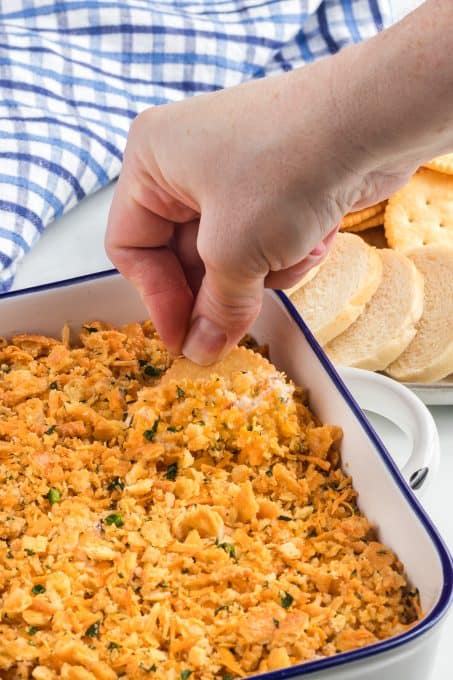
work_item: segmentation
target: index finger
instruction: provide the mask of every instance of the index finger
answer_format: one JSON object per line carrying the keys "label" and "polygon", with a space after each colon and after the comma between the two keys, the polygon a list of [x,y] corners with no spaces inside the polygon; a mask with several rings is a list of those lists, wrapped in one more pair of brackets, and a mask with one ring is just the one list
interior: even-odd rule
{"label": "index finger", "polygon": [[126,181],[127,171],[119,179],[110,210],[105,242],[106,252],[114,265],[138,290],[148,310],[150,317],[163,341],[171,352],[179,353],[186,333],[193,304],[193,296],[180,262],[169,245],[174,231],[174,223],[155,213],[134,196],[134,185]]}

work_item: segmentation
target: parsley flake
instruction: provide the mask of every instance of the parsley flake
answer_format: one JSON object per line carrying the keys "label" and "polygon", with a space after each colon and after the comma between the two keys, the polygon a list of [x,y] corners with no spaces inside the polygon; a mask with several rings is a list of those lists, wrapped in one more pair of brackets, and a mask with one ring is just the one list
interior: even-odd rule
{"label": "parsley flake", "polygon": [[283,596],[280,599],[281,606],[285,609],[288,609],[291,605],[293,603],[294,599],[290,594],[285,591]]}
{"label": "parsley flake", "polygon": [[58,490],[54,488],[50,488],[47,494],[44,496],[50,503],[52,505],[61,501],[61,494]]}
{"label": "parsley flake", "polygon": [[152,441],[157,431],[158,426],[159,422],[159,419],[156,419],[153,424],[152,428],[148,429],[143,432],[143,436],[149,441]]}
{"label": "parsley flake", "polygon": [[108,491],[112,492],[118,489],[122,491],[125,487],[125,483],[121,477],[117,476],[116,476],[112,478],[107,487]]}
{"label": "parsley flake", "polygon": [[175,480],[178,473],[178,464],[176,463],[171,463],[167,468],[167,470],[165,474],[165,478],[169,480],[174,481]]}
{"label": "parsley flake", "polygon": [[157,377],[161,376],[162,372],[162,370],[158,368],[153,366],[154,365],[147,363],[149,364],[146,364],[143,371],[146,376]]}
{"label": "parsley flake", "polygon": [[31,636],[35,635],[39,630],[39,628],[33,626],[27,629],[27,634]]}
{"label": "parsley flake", "polygon": [[177,398],[180,399],[184,398],[185,397],[185,393],[184,389],[179,386],[176,387]]}
{"label": "parsley flake", "polygon": [[236,558],[235,546],[232,544],[224,542],[225,543],[220,543],[217,538],[215,545],[216,543],[216,546],[222,549],[232,558]]}
{"label": "parsley flake", "polygon": [[189,680],[187,679],[192,675],[192,671],[190,670],[184,670],[180,672],[180,680]]}
{"label": "parsley flake", "polygon": [[214,616],[218,616],[216,615],[221,611],[226,610],[224,611],[229,611],[229,605],[222,605],[217,608],[216,608],[214,612]]}
{"label": "parsley flake", "polygon": [[100,620],[96,622],[92,624],[91,624],[85,632],[85,636],[93,638],[95,637],[99,639],[100,633],[100,626],[101,622]]}
{"label": "parsley flake", "polygon": [[113,513],[104,518],[105,523],[110,526],[114,525],[119,528],[120,527],[122,527],[124,523],[123,518],[121,514]]}
{"label": "parsley flake", "polygon": [[46,592],[46,588],[41,584],[37,584],[33,586],[31,590],[32,594],[36,595],[38,594],[42,594]]}

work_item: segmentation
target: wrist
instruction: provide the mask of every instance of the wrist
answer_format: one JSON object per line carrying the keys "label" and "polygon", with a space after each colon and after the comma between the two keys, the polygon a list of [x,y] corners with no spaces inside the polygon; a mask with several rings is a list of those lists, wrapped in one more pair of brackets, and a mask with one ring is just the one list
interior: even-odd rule
{"label": "wrist", "polygon": [[[432,0],[398,24],[370,40],[346,50],[333,59],[333,100],[340,103],[337,107],[338,114],[344,118],[342,129],[354,139],[362,154],[358,161],[369,162],[371,170],[407,166],[418,166],[437,155],[453,150],[453,129],[451,112],[453,108],[453,69],[449,51],[448,21],[453,21],[453,4],[444,0]],[[346,96],[343,90],[346,81]]]}

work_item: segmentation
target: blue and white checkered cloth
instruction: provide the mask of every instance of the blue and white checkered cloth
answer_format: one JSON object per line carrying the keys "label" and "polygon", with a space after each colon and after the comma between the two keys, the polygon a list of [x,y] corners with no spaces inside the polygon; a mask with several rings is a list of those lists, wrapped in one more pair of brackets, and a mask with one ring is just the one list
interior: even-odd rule
{"label": "blue and white checkered cloth", "polygon": [[294,68],[338,51],[343,46],[366,39],[391,22],[390,0],[0,0],[0,293],[11,287],[17,264],[43,232],[45,226],[119,174],[128,129],[133,118],[146,107],[234,85],[248,79],[266,76]]}

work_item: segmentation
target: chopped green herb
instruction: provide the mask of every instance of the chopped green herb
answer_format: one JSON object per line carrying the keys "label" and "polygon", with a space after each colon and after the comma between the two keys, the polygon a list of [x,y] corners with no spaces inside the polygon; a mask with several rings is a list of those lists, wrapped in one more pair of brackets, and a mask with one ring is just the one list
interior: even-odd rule
{"label": "chopped green herb", "polygon": [[14,557],[12,552],[10,551],[8,551],[6,555],[7,559],[13,559],[13,557]]}
{"label": "chopped green herb", "polygon": [[121,514],[113,513],[109,515],[104,519],[104,520],[106,524],[110,526],[114,525],[119,528],[119,527],[123,526],[124,523],[123,518]]}
{"label": "chopped green herb", "polygon": [[33,626],[27,629],[27,634],[31,636],[35,635],[39,630],[39,628]]}
{"label": "chopped green herb", "polygon": [[116,643],[111,641],[108,645],[108,650],[111,651],[115,650],[120,649],[120,645]]}
{"label": "chopped green herb", "polygon": [[32,594],[36,595],[38,594],[42,594],[46,592],[46,588],[41,584],[37,584],[33,586],[31,590]]}
{"label": "chopped green herb", "polygon": [[44,496],[50,503],[52,505],[59,502],[61,499],[61,494],[58,490],[54,488],[50,488],[47,494]]}
{"label": "chopped green herb", "polygon": [[58,385],[56,381],[53,381],[51,384],[50,382],[49,389],[53,390],[58,389]]}
{"label": "chopped green herb", "polygon": [[284,595],[284,596],[280,598],[280,602],[282,607],[286,609],[290,607],[294,600],[293,596],[292,596],[288,593],[285,590]]}
{"label": "chopped green herb", "polygon": [[214,616],[217,616],[218,613],[223,610],[228,611],[229,611],[229,605],[222,605],[217,608],[216,608],[214,612]]}
{"label": "chopped green herb", "polygon": [[184,389],[179,386],[176,387],[177,397],[179,399],[181,399],[185,397],[185,393]]}
{"label": "chopped green herb", "polygon": [[89,637],[94,638],[94,637],[99,638],[100,634],[100,626],[101,622],[100,620],[96,622],[92,624],[91,624],[85,632],[85,636]]}
{"label": "chopped green herb", "polygon": [[28,556],[32,556],[35,555],[35,551],[31,549],[26,548],[25,551]]}
{"label": "chopped green herb", "polygon": [[167,429],[167,431],[174,432],[178,432],[182,430],[184,428],[181,426],[168,426]]}
{"label": "chopped green herb", "polygon": [[190,670],[185,670],[180,672],[180,680],[188,680],[188,679],[192,673],[192,671]]}
{"label": "chopped green herb", "polygon": [[232,675],[229,673],[225,673],[223,674],[222,675],[222,680],[234,680],[233,675]]}
{"label": "chopped green herb", "polygon": [[277,627],[277,630],[280,626],[280,621],[278,619],[274,618],[273,617],[273,622],[276,629]]}
{"label": "chopped green herb", "polygon": [[158,377],[162,374],[162,370],[153,366],[154,365],[147,363],[149,364],[146,364],[143,371],[146,376]]}
{"label": "chopped green herb", "polygon": [[140,664],[140,669],[147,673],[155,672],[157,669],[157,668],[156,664],[152,664],[151,666],[147,668],[142,664]]}
{"label": "chopped green herb", "polygon": [[388,551],[384,549],[381,549],[377,551],[377,554],[383,555],[387,554]]}
{"label": "chopped green herb", "polygon": [[45,433],[46,435],[50,435],[54,433],[56,429],[56,425],[51,425]]}
{"label": "chopped green herb", "polygon": [[159,419],[156,419],[153,424],[152,428],[148,429],[143,432],[143,436],[149,441],[153,441],[155,434],[156,434],[159,422]]}
{"label": "chopped green herb", "polygon": [[178,464],[176,463],[172,463],[167,467],[167,471],[165,474],[165,478],[169,480],[174,481],[175,480],[178,473]]}
{"label": "chopped green herb", "polygon": [[94,327],[85,325],[81,327],[89,333],[94,333],[98,332],[98,329]]}
{"label": "chopped green herb", "polygon": [[273,471],[270,467],[266,472],[266,476],[271,477],[273,476]]}
{"label": "chopped green herb", "polygon": [[288,522],[293,520],[294,519],[288,516],[283,515],[279,515],[277,518],[279,520]]}
{"label": "chopped green herb", "polygon": [[227,543],[226,542],[222,543],[220,543],[217,538],[215,545],[222,549],[232,558],[236,558],[235,547],[233,544]]}
{"label": "chopped green herb", "polygon": [[116,476],[112,478],[107,487],[107,490],[111,492],[115,491],[116,489],[123,490],[125,487],[125,483],[121,477],[117,476]]}

